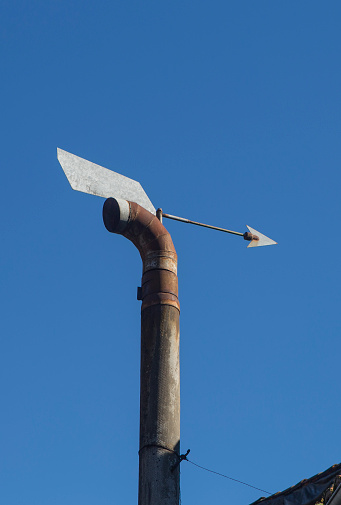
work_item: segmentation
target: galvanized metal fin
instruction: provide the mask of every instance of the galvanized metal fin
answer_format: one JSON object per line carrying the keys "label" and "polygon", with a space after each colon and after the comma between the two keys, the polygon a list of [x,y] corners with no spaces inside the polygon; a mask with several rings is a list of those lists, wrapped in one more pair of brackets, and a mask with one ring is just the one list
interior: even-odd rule
{"label": "galvanized metal fin", "polygon": [[247,227],[252,234],[257,236],[260,240],[252,240],[247,247],[256,247],[261,246],[274,245],[278,243],[266,236],[254,229],[247,225]]}
{"label": "galvanized metal fin", "polygon": [[140,205],[155,215],[156,211],[153,205],[145,192],[139,182],[136,181],[103,167],[58,148],[57,149],[57,157],[70,184],[72,189],[86,193],[106,198],[110,197],[117,198],[134,202]]}

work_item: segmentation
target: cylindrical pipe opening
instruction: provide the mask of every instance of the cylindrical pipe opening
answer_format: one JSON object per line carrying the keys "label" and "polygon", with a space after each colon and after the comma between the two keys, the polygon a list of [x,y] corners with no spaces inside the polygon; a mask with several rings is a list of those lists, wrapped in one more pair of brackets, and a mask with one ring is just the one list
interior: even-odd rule
{"label": "cylindrical pipe opening", "polygon": [[106,228],[109,232],[114,233],[122,233],[126,227],[129,221],[130,210],[129,203],[124,200],[112,198],[108,198],[105,202],[103,206],[103,221]]}

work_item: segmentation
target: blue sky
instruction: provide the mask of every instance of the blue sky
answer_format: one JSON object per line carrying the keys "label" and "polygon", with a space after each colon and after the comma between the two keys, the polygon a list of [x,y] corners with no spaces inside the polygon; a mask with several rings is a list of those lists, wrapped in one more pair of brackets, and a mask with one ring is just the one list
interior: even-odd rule
{"label": "blue sky", "polygon": [[[139,402],[139,359],[140,303],[136,299],[136,287],[140,285],[141,261],[131,242],[106,232],[101,219],[102,199],[72,191],[56,159],[57,146],[141,182],[154,204],[169,213],[244,232],[246,223],[279,242],[275,247],[247,249],[245,241],[235,237],[170,221],[166,223],[178,251],[181,312],[181,445],[193,462],[275,493],[339,462],[340,394],[340,232],[340,91],[341,7],[339,2],[203,1],[5,1],[0,6],[2,217],[1,347],[0,502],[9,505],[99,505],[137,502]],[[232,503],[246,505],[263,494],[183,463],[181,467],[182,504]]]}

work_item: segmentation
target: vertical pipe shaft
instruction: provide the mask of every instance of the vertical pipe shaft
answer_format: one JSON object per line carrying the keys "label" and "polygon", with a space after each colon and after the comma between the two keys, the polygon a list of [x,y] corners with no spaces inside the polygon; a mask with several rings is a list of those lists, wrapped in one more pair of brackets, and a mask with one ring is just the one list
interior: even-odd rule
{"label": "vertical pipe shaft", "polygon": [[180,392],[179,369],[179,312],[175,307],[163,304],[148,307],[142,310],[141,323],[141,379],[140,402],[140,436],[139,469],[139,505],[179,505],[179,464],[173,469],[179,459],[173,451],[179,454],[180,448]]}

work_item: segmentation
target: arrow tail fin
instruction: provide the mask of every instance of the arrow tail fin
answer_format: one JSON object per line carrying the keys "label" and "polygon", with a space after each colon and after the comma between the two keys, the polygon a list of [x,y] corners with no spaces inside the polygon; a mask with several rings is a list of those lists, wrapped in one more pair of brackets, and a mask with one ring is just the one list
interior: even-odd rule
{"label": "arrow tail fin", "polygon": [[84,159],[58,148],[57,151],[57,158],[72,188],[78,191],[106,198],[111,197],[119,198],[137,203],[152,213],[156,215],[156,210],[145,192],[139,182],[136,181]]}

